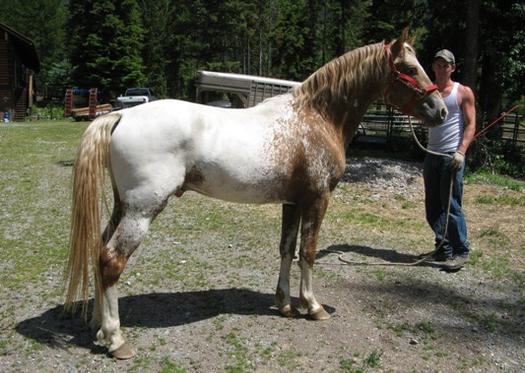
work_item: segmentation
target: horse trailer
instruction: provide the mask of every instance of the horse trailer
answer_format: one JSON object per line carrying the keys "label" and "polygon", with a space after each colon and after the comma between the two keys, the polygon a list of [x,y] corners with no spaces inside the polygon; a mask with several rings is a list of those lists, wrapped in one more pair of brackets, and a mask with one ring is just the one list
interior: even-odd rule
{"label": "horse trailer", "polygon": [[197,72],[196,87],[196,102],[216,106],[238,108],[245,108],[254,106],[261,102],[267,98],[288,92],[292,89],[300,84],[300,82],[248,75],[230,73],[214,72],[201,70]]}

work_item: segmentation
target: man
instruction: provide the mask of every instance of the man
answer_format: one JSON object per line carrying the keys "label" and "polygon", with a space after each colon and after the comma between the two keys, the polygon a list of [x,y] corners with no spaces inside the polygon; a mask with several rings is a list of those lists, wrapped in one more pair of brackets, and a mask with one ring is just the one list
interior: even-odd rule
{"label": "man", "polygon": [[[448,115],[446,121],[440,126],[429,129],[429,138],[428,147],[431,151],[449,154],[452,158],[428,154],[425,159],[424,164],[425,198],[426,216],[427,221],[434,232],[437,251],[433,256],[434,261],[443,262],[444,266],[450,269],[460,269],[468,261],[469,247],[466,222],[462,207],[463,182],[465,159],[465,155],[475,133],[475,98],[471,89],[452,80],[451,76],[456,67],[454,55],[447,48],[436,52],[432,66],[435,76],[435,81],[448,109]],[[453,182],[448,229],[444,238],[451,178]]]}

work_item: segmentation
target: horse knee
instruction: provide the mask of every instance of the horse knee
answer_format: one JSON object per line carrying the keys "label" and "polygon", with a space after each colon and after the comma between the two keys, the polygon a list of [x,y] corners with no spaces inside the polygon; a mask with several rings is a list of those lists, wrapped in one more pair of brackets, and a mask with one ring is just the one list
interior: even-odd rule
{"label": "horse knee", "polygon": [[128,259],[128,257],[117,250],[104,249],[100,255],[100,270],[102,286],[104,290],[112,286],[118,282],[120,276],[124,269]]}
{"label": "horse knee", "polygon": [[315,247],[312,248],[310,247],[304,250],[300,250],[300,259],[305,262],[311,267],[313,266],[315,261],[316,253]]}

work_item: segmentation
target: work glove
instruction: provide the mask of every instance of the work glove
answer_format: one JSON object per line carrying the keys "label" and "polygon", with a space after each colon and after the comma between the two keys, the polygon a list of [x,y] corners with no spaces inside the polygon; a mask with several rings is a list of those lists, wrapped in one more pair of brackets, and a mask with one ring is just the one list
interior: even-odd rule
{"label": "work glove", "polygon": [[456,171],[462,168],[463,165],[465,160],[465,156],[461,152],[457,151],[452,155],[452,158],[450,162],[450,168],[452,171]]}

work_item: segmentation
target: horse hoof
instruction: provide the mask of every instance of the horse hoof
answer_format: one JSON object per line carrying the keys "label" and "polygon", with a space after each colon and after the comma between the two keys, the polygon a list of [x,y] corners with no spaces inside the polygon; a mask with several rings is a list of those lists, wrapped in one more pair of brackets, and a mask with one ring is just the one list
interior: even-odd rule
{"label": "horse hoof", "polygon": [[320,307],[317,311],[309,313],[309,316],[314,320],[320,321],[329,319],[330,317],[330,315],[325,311],[323,307]]}
{"label": "horse hoof", "polygon": [[290,305],[287,305],[279,309],[279,311],[281,315],[288,318],[292,318],[296,316],[296,314]]}
{"label": "horse hoof", "polygon": [[129,359],[135,356],[135,352],[131,347],[131,346],[126,343],[125,343],[120,346],[120,347],[113,351],[110,351],[110,354],[115,358],[121,360]]}

